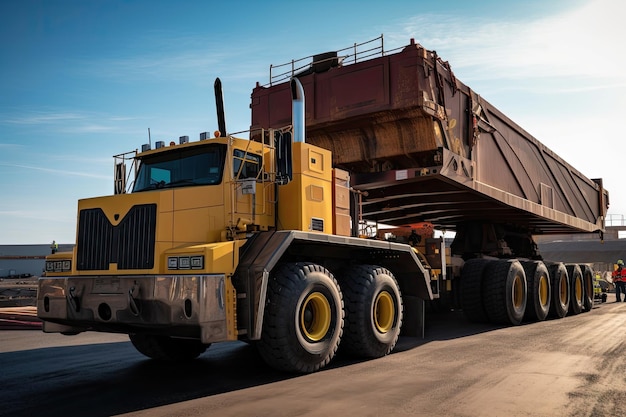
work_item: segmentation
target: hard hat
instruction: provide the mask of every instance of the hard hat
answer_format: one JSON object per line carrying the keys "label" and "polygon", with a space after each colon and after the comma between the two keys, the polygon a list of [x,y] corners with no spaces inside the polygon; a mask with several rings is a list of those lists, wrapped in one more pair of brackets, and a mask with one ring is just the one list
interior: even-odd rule
{"label": "hard hat", "polygon": [[620,259],[620,260],[617,261],[617,265],[624,265],[624,261]]}

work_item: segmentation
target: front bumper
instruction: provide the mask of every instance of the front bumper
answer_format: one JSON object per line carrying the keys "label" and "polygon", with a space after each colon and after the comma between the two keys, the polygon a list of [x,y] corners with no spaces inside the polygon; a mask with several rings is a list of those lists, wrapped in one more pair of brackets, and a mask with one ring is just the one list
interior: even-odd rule
{"label": "front bumper", "polygon": [[57,332],[72,334],[90,330],[120,333],[147,333],[200,339],[204,344],[237,339],[235,313],[236,294],[229,277],[222,275],[201,275],[195,276],[177,275],[173,276],[114,276],[48,277],[40,278],[37,302],[37,315],[44,321],[43,332]]}

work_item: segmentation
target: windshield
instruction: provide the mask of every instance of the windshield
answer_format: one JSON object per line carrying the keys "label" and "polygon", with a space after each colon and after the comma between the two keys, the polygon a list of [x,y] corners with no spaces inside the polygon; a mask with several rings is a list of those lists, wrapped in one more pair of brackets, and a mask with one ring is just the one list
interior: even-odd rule
{"label": "windshield", "polygon": [[222,180],[226,145],[217,144],[209,146],[205,146],[171,151],[142,158],[138,174],[132,192],[137,192],[156,189],[174,187],[196,185],[210,185],[219,184]]}

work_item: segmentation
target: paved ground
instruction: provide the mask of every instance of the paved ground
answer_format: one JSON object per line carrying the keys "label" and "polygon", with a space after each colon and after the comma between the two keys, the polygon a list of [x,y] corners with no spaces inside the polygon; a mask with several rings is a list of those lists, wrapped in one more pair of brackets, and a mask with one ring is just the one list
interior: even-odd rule
{"label": "paved ground", "polygon": [[498,327],[467,323],[459,313],[428,317],[426,339],[402,338],[393,355],[373,361],[358,361],[339,356],[329,368],[311,375],[293,375],[276,372],[263,364],[252,347],[239,342],[214,345],[194,363],[181,365],[161,364],[142,358],[123,335],[83,334],[73,337],[30,331],[5,331],[0,334],[0,398],[3,404],[0,415],[163,416],[317,416],[340,415],[379,416],[581,416],[626,416],[626,342],[626,303],[615,304],[611,301],[589,312],[576,316],[513,327]]}

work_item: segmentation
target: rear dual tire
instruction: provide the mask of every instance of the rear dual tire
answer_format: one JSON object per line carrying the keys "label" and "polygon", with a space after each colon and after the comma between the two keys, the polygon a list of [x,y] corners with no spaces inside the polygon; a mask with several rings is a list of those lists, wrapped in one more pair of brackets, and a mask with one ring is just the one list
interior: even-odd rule
{"label": "rear dual tire", "polygon": [[481,258],[469,259],[464,265],[461,277],[461,307],[466,318],[472,322],[483,323],[489,321],[484,307],[483,298],[483,273],[486,267],[492,260]]}
{"label": "rear dual tire", "polygon": [[570,282],[567,269],[563,263],[551,263],[548,267],[550,278],[550,282],[552,290],[552,297],[549,316],[555,318],[564,318],[568,311],[570,302]]}
{"label": "rear dual tire", "polygon": [[341,282],[344,289],[345,311],[345,324],[341,349],[346,352],[355,356],[369,358],[377,358],[389,354],[395,346],[399,337],[403,314],[403,305],[399,287],[392,273],[385,268],[369,265],[359,265],[347,271]]}
{"label": "rear dual tire", "polygon": [[525,261],[520,263],[522,264],[526,277],[528,289],[527,294],[527,304],[524,319],[528,321],[541,321],[545,320],[549,313],[552,294],[550,283],[550,279],[548,270],[544,263],[539,261]]}
{"label": "rear dual tire", "polygon": [[515,260],[495,260],[487,264],[483,273],[484,305],[487,316],[492,323],[519,325],[523,319],[526,308],[527,292],[527,285],[524,270],[519,261]]}
{"label": "rear dual tire", "polygon": [[581,264],[580,267],[582,274],[583,286],[584,290],[583,307],[583,312],[587,312],[591,310],[593,306],[594,296],[594,275],[592,270],[590,266],[586,264]]}
{"label": "rear dual tire", "polygon": [[570,300],[568,312],[572,315],[580,314],[584,309],[584,299],[585,295],[582,271],[579,265],[575,264],[568,264],[566,267],[570,282]]}

